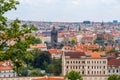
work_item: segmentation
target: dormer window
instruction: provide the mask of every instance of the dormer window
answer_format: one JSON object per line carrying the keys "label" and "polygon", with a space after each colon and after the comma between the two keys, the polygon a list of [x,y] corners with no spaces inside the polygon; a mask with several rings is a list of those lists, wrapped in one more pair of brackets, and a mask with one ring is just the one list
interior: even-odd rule
{"label": "dormer window", "polygon": [[91,55],[87,54],[86,57],[87,58],[91,58]]}
{"label": "dormer window", "polygon": [[102,58],[106,58],[106,55],[104,54],[101,55]]}

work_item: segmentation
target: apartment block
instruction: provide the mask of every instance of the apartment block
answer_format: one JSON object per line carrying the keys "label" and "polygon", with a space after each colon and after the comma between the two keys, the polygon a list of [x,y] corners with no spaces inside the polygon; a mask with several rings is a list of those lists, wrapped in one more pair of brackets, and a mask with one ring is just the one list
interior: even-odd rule
{"label": "apartment block", "polygon": [[90,80],[91,77],[92,79],[93,80],[100,80],[101,77],[102,79],[103,80],[107,80],[107,73],[108,75],[107,71],[108,73],[107,68],[107,58],[105,54],[103,53],[98,53],[100,52],[96,53],[93,53],[95,52],[91,53],[85,52],[86,53],[82,52],[65,52],[64,54],[63,52],[62,59],[62,73],[64,76],[72,70],[77,71],[82,75],[84,80]]}

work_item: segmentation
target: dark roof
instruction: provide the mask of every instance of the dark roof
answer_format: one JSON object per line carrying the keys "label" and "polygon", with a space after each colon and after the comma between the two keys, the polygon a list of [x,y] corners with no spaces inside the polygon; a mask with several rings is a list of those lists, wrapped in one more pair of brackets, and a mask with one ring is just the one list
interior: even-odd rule
{"label": "dark roof", "polygon": [[42,34],[51,34],[51,32],[49,31],[47,32],[42,32]]}
{"label": "dark roof", "polygon": [[109,58],[112,57],[113,58],[117,58],[118,54],[117,56],[117,53],[111,53],[107,54],[108,59]]}
{"label": "dark roof", "polygon": [[110,66],[119,67],[120,65],[120,59],[110,59],[108,62],[108,66]]}
{"label": "dark roof", "polygon": [[85,53],[81,52],[65,52],[65,56],[70,56],[70,58],[80,58],[81,56],[85,56]]}

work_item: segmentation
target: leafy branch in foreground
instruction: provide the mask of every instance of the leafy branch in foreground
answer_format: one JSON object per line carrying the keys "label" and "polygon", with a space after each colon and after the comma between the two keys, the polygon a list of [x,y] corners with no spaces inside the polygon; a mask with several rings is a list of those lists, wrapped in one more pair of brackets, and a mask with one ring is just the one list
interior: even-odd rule
{"label": "leafy branch in foreground", "polygon": [[[32,32],[37,30],[37,28],[33,25],[28,26],[27,24],[21,24],[21,21],[17,20],[17,19],[12,22],[9,24],[7,24],[7,18],[3,15],[7,12],[13,9],[16,9],[16,5],[17,5],[20,3],[16,0],[0,0],[0,61],[2,61],[11,60],[13,63],[15,67],[14,67],[17,72],[19,71],[18,69],[23,66],[24,66],[25,61],[24,63],[23,57],[24,58],[30,58],[28,59],[32,58],[32,55],[27,52],[27,48],[28,49],[30,44],[34,44],[36,40],[37,39],[33,36],[32,37]],[[41,40],[39,41],[40,43],[41,41]],[[38,42],[38,38],[37,40]]]}

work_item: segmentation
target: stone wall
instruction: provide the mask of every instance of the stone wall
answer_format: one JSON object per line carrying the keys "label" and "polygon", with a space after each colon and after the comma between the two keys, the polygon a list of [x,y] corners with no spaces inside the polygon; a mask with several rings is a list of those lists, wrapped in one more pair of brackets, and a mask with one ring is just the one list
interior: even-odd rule
{"label": "stone wall", "polygon": [[0,78],[0,80],[30,80],[40,78],[42,77],[16,77],[14,78]]}
{"label": "stone wall", "polygon": [[108,78],[108,76],[83,76],[83,80],[107,80]]}

